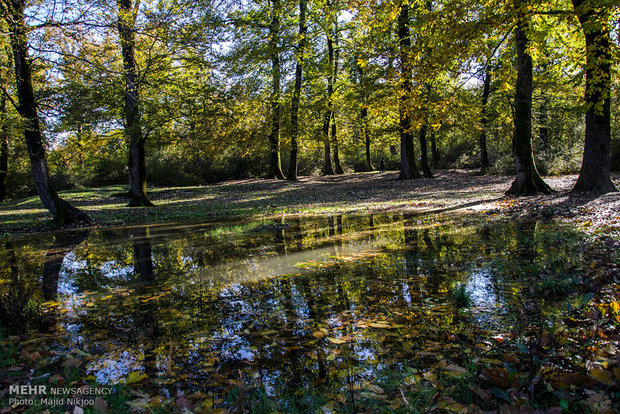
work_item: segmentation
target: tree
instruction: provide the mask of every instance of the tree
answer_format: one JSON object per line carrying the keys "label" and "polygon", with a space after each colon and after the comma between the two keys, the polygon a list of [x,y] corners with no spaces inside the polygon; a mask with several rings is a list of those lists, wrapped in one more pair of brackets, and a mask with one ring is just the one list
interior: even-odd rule
{"label": "tree", "polygon": [[28,36],[25,18],[25,0],[0,0],[0,9],[10,30],[10,40],[15,71],[16,89],[18,98],[17,111],[24,121],[24,135],[28,150],[35,186],[42,203],[52,214],[56,223],[61,225],[83,223],[91,223],[90,217],[86,214],[58,196],[49,175],[35,96],[32,78],[32,62],[28,55]]}
{"label": "tree", "polygon": [[481,130],[479,139],[480,153],[481,173],[484,174],[488,171],[489,165],[489,161],[487,147],[487,130],[488,118],[487,111],[488,101],[490,93],[492,72],[491,71],[490,65],[487,64],[484,75],[482,99],[481,118]]}
{"label": "tree", "polygon": [[549,194],[553,191],[542,179],[536,167],[534,160],[532,142],[532,102],[533,80],[533,69],[532,58],[528,51],[528,39],[527,35],[528,25],[524,11],[525,5],[523,0],[515,0],[515,7],[517,14],[517,21],[515,33],[515,39],[517,55],[516,65],[517,69],[517,78],[515,87],[513,152],[516,166],[516,177],[507,193],[513,195]]}
{"label": "tree", "polygon": [[297,45],[296,54],[295,82],[293,94],[291,102],[291,144],[289,168],[287,179],[293,181],[297,181],[297,176],[298,160],[297,162],[298,150],[299,120],[299,109],[303,72],[304,56],[306,43],[307,27],[306,21],[307,5],[307,0],[299,0],[299,40]]}
{"label": "tree", "polygon": [[[323,175],[331,175],[335,174],[332,164],[330,133],[330,124],[334,118],[333,102],[335,74],[334,40],[330,22],[328,24],[326,31],[327,61],[327,83],[326,106],[323,120],[322,133],[322,137],[324,144],[324,160],[322,172]],[[328,0],[326,4],[327,13],[329,18],[333,18],[331,7],[331,2]]]}
{"label": "tree", "polygon": [[125,132],[129,139],[129,150],[128,167],[130,187],[129,194],[129,206],[154,206],[149,198],[146,191],[145,139],[142,129],[140,101],[140,80],[138,76],[135,55],[135,26],[140,0],[118,0],[118,28],[122,51],[125,85]]}
{"label": "tree", "polygon": [[587,106],[585,121],[586,128],[583,158],[580,173],[572,192],[579,193],[588,192],[599,194],[618,191],[610,179],[611,109],[610,105],[611,91],[611,66],[612,58],[609,20],[612,7],[608,1],[600,0],[572,0],[573,6],[585,36],[586,50],[586,81],[585,98]]}
{"label": "tree", "polygon": [[400,6],[398,21],[398,37],[401,63],[400,84],[399,119],[401,166],[399,179],[405,179],[422,178],[417,168],[415,158],[413,142],[411,115],[412,74],[411,51],[411,42],[409,30],[409,6],[407,2],[403,2]]}
{"label": "tree", "polygon": [[4,201],[6,194],[6,178],[8,171],[8,134],[6,122],[6,107],[7,99],[4,93],[0,99],[0,202]]}
{"label": "tree", "polygon": [[279,50],[280,24],[280,18],[282,10],[281,0],[271,0],[271,20],[269,28],[269,51],[272,64],[272,83],[271,106],[271,131],[269,136],[270,154],[270,164],[269,171],[267,178],[285,179],[281,168],[280,147],[280,119],[281,105],[280,101],[281,77],[280,55]]}
{"label": "tree", "polygon": [[[331,140],[333,144],[334,152],[334,170],[336,174],[343,174],[344,172],[341,163],[339,153],[339,146],[337,133],[336,111],[332,103],[331,120]],[[337,15],[334,19],[334,49],[333,74],[332,73],[333,80],[332,82],[335,89],[337,84],[340,54],[339,35],[338,28]]]}

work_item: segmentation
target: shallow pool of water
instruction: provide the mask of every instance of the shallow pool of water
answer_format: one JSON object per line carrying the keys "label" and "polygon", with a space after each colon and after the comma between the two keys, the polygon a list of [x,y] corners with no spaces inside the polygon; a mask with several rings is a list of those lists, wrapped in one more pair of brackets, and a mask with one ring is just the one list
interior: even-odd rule
{"label": "shallow pool of water", "polygon": [[[407,370],[417,382],[436,365],[467,364],[484,356],[498,336],[510,334],[518,320],[517,304],[533,291],[529,278],[545,273],[570,275],[583,257],[571,250],[575,232],[536,222],[489,224],[486,219],[458,216],[411,216],[396,213],[384,214],[197,224],[186,226],[160,226],[102,229],[79,233],[64,233],[3,242],[1,257],[3,289],[28,289],[51,310],[45,327],[56,335],[58,348],[90,354],[87,370],[102,384],[122,382],[130,372],[141,371],[169,395],[202,391],[225,397],[232,389],[249,384],[260,387],[267,395],[329,383],[347,389],[368,387],[389,369]],[[462,283],[472,304],[462,309],[455,305],[454,293]]]}

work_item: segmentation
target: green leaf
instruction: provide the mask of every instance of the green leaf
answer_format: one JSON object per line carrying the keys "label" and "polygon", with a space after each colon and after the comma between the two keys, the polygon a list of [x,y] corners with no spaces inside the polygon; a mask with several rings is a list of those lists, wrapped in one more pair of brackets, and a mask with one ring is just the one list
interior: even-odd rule
{"label": "green leaf", "polygon": [[508,402],[509,404],[511,401],[511,400],[508,394],[502,390],[496,387],[492,387],[491,391],[495,396]]}
{"label": "green leaf", "polygon": [[593,299],[594,295],[594,293],[593,292],[589,292],[583,296],[582,297],[579,303],[579,306],[577,307],[581,308],[585,306]]}

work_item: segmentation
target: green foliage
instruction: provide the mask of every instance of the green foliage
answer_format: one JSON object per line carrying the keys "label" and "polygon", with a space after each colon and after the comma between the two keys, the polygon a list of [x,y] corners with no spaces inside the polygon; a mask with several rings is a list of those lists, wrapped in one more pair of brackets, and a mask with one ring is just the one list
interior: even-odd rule
{"label": "green foliage", "polygon": [[0,294],[0,329],[5,329],[13,334],[25,332],[28,328],[37,328],[43,324],[44,314],[39,302],[33,296],[32,291],[21,286],[6,290]]}
{"label": "green foliage", "polygon": [[460,308],[467,307],[472,304],[471,293],[467,289],[467,285],[464,283],[458,283],[450,289],[450,295],[455,305]]}

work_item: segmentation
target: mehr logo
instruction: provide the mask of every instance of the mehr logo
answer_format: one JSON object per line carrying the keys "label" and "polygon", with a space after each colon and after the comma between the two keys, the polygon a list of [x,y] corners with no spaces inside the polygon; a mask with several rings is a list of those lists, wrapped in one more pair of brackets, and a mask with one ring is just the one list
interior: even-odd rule
{"label": "mehr logo", "polygon": [[27,395],[36,394],[47,394],[47,390],[46,385],[9,385],[9,394],[23,394]]}

